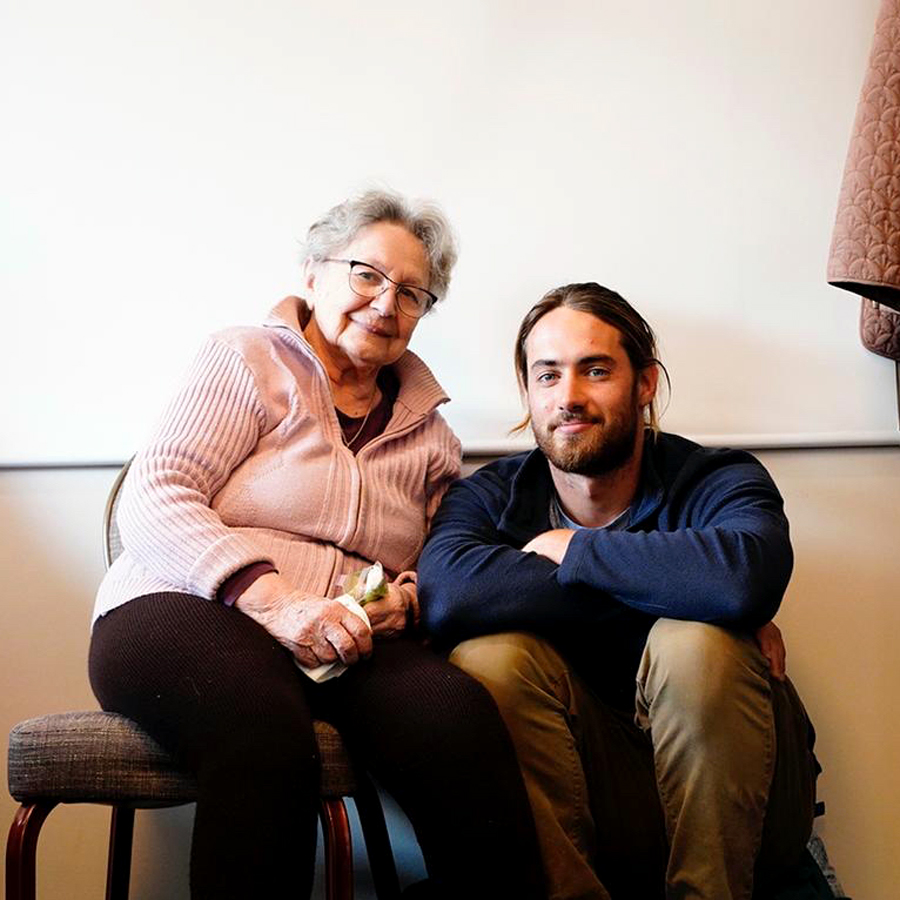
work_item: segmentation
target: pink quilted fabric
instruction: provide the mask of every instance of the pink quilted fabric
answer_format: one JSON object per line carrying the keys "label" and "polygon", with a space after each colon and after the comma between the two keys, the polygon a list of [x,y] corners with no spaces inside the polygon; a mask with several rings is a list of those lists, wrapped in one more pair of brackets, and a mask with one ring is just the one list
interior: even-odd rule
{"label": "pink quilted fabric", "polygon": [[900,316],[883,307],[900,310],[900,0],[883,0],[876,22],[875,35],[855,122],[844,173],[827,272],[828,282],[877,302],[863,308],[862,332],[866,346],[886,356],[885,347],[898,354],[891,357],[900,359]]}
{"label": "pink quilted fabric", "polygon": [[868,299],[862,299],[860,326],[860,334],[864,346],[872,352],[896,361],[900,361],[900,313],[896,312]]}

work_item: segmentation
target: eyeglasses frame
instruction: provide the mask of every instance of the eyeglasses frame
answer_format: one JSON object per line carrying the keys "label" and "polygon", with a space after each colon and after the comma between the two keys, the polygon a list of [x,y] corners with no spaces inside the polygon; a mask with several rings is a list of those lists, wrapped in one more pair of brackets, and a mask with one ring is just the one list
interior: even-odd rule
{"label": "eyeglasses frame", "polygon": [[335,258],[323,258],[322,262],[329,262],[344,263],[349,265],[348,280],[352,291],[358,296],[368,299],[374,299],[380,296],[390,288],[387,284],[380,292],[372,295],[362,294],[354,289],[351,281],[354,266],[364,266],[376,272],[397,289],[403,287],[423,292],[431,299],[428,305],[420,314],[413,314],[404,309],[399,296],[395,294],[397,298],[397,307],[399,311],[408,317],[418,319],[424,317],[438,301],[438,297],[432,292],[420,286],[402,282],[396,282],[376,267],[364,261],[359,260]]}

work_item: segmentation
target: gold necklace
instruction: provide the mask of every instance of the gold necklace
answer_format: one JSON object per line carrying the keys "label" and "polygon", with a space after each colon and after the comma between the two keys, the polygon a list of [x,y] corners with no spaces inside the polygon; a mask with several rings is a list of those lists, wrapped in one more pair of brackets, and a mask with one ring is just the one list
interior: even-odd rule
{"label": "gold necklace", "polygon": [[374,407],[374,401],[377,394],[377,385],[371,396],[367,410],[359,427],[352,437],[348,440],[344,434],[342,427],[341,429],[342,438],[348,450],[361,434]]}

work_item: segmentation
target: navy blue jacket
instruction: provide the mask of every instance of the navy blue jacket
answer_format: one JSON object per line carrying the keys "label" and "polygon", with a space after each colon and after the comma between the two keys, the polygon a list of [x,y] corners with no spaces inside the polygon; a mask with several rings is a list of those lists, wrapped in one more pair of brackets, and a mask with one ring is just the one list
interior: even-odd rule
{"label": "navy blue jacket", "polygon": [[418,588],[424,625],[439,646],[450,646],[472,636],[505,631],[528,631],[549,639],[602,696],[628,704],[634,692],[634,677],[649,628],[658,617],[695,620],[751,631],[774,617],[790,577],[793,559],[782,498],[764,467],[747,452],[706,448],[673,434],[647,435],[639,486],[624,530],[582,529],[574,535],[561,565],[519,548],[550,527],[549,514],[553,487],[548,464],[539,450],[498,460],[451,486],[438,512],[418,565]]}

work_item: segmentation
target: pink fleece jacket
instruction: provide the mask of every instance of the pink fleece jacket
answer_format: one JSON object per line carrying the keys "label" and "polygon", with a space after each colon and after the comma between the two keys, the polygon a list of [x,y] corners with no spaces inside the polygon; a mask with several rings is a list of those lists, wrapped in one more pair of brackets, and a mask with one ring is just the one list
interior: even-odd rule
{"label": "pink fleece jacket", "polygon": [[124,549],[100,584],[93,620],[137,596],[164,591],[184,592],[211,599],[225,578],[252,562],[268,560],[299,589],[319,596],[335,596],[342,575],[378,559],[392,577],[415,566],[430,521],[449,483],[460,474],[460,443],[435,408],[449,399],[423,362],[409,350],[393,365],[401,386],[388,427],[354,456],[343,443],[326,372],[301,332],[309,313],[302,300],[289,297],[276,306],[262,327],[236,327],[213,335],[201,351],[184,384],[164,414],[147,447],[136,456],[124,484],[117,519]]}

